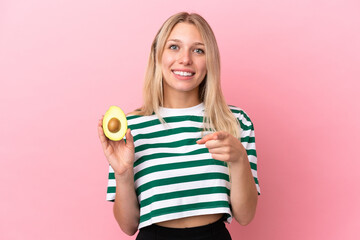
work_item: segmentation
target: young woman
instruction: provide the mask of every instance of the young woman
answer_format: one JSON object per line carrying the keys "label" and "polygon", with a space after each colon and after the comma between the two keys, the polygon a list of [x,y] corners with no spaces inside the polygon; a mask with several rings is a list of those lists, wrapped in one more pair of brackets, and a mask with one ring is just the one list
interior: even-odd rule
{"label": "young woman", "polygon": [[247,225],[255,215],[258,195],[260,191],[257,178],[257,163],[253,125],[247,114],[239,108],[227,105],[222,94],[220,84],[220,57],[215,37],[208,23],[199,14],[190,14],[182,12],[172,16],[163,24],[152,43],[144,87],[144,103],[141,108],[127,115],[129,129],[126,134],[126,141],[113,142],[106,138],[102,130],[102,119],[99,120],[98,133],[105,155],[110,165],[107,200],[114,201],[114,215],[122,231],[129,235],[134,235],[139,228],[138,240],[163,239],[219,239],[223,240],[231,239],[223,221],[230,223],[233,217],[242,225]]}

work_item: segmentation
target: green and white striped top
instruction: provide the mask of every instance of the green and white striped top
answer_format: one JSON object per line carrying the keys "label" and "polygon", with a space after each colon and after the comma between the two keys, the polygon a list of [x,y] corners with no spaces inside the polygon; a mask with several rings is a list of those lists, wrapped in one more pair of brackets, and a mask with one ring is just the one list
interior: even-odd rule
{"label": "green and white striped top", "polygon": [[[128,124],[134,138],[135,150],[134,175],[135,186],[140,208],[140,220],[139,229],[154,223],[192,216],[221,213],[226,214],[228,224],[233,219],[230,207],[230,194],[229,171],[226,163],[218,160],[214,160],[204,144],[197,144],[196,141],[211,132],[203,132],[203,125],[204,103],[193,107],[181,109],[160,108],[160,113],[166,123],[162,124],[156,115],[146,116],[131,115],[127,116]],[[241,141],[247,152],[256,186],[260,195],[260,190],[257,177],[257,161],[254,130],[252,122],[245,112],[236,107],[230,106],[231,110],[239,121],[242,129],[241,134]],[[116,184],[113,170],[110,165],[107,193],[107,201],[114,201]]]}

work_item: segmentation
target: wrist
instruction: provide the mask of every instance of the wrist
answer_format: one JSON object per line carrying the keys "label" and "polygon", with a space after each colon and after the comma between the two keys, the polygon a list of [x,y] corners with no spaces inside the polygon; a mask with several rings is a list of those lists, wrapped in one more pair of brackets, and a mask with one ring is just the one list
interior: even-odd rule
{"label": "wrist", "polygon": [[247,155],[242,155],[240,156],[233,161],[228,162],[231,164],[229,165],[239,165],[246,164],[248,163],[248,159]]}
{"label": "wrist", "polygon": [[238,161],[233,161],[228,163],[230,168],[230,174],[238,174],[249,169],[250,167],[250,165],[247,156],[243,157],[241,157],[236,160]]}
{"label": "wrist", "polygon": [[115,178],[116,182],[116,183],[133,182],[134,182],[134,173],[132,168],[130,168],[128,169],[124,172],[120,174],[114,173]]}

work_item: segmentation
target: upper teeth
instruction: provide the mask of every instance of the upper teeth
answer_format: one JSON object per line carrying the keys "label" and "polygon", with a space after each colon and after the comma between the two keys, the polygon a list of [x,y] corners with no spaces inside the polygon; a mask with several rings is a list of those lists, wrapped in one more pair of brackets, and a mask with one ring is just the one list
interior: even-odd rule
{"label": "upper teeth", "polygon": [[190,76],[194,74],[190,72],[175,71],[174,72],[175,74],[183,76]]}

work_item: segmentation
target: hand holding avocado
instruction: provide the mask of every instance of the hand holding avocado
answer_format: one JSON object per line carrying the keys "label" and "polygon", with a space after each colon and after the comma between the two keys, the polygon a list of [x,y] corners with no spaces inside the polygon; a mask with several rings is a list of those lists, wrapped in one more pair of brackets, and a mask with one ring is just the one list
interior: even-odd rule
{"label": "hand holding avocado", "polygon": [[[114,170],[114,174],[120,175],[133,167],[134,157],[134,146],[133,137],[131,133],[130,129],[127,129],[127,123],[125,114],[123,113],[121,109],[115,106],[111,106],[102,119],[99,120],[98,125],[98,133],[101,144],[105,155],[109,163]],[[126,144],[123,138],[126,133]]]}

